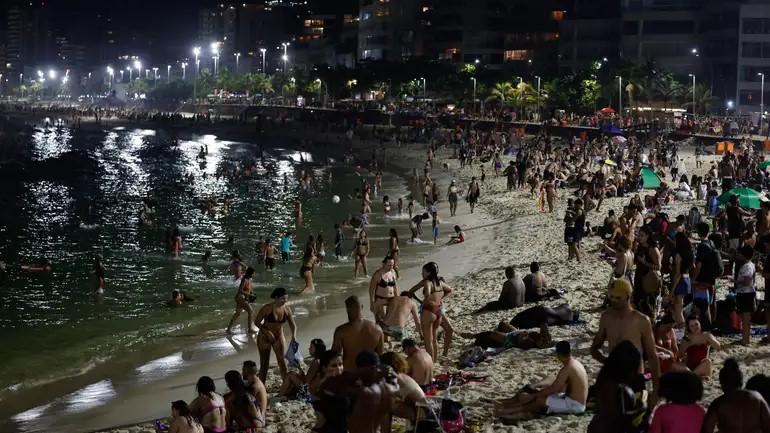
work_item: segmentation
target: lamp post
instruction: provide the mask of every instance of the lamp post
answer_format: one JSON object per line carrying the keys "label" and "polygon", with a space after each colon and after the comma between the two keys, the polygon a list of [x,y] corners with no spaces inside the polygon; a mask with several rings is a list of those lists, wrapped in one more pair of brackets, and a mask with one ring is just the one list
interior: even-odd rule
{"label": "lamp post", "polygon": [[108,66],[107,69],[107,71],[109,75],[109,79],[108,84],[109,82],[109,88],[112,88],[114,75],[114,71],[112,67]]}
{"label": "lamp post", "polygon": [[171,83],[170,82],[170,79],[171,65],[167,65],[167,84]]}
{"label": "lamp post", "polygon": [[692,77],[692,108],[693,120],[694,118],[696,113],[695,94],[695,83],[696,79],[695,74],[689,74],[690,77]]}
{"label": "lamp post", "polygon": [[539,122],[540,116],[540,109],[541,89],[541,77],[536,75],[537,81],[537,118]]}
{"label": "lamp post", "polygon": [[241,55],[241,53],[235,53],[234,55],[236,58],[236,74],[240,73],[239,72],[239,59]]}
{"label": "lamp post", "polygon": [[125,69],[129,71],[129,82],[133,81],[132,80],[132,75],[133,69],[129,67],[128,67]]}
{"label": "lamp post", "polygon": [[284,62],[284,73],[286,73],[287,66],[288,60],[288,56],[287,49],[290,44],[291,43],[282,43],[283,49],[284,49],[284,53],[282,57],[282,59]]}
{"label": "lamp post", "polygon": [[756,74],[762,79],[762,86],[759,92],[759,128],[760,134],[762,131],[762,123],[764,123],[765,109],[765,72],[760,72]]}
{"label": "lamp post", "polygon": [[182,76],[183,81],[186,81],[186,69],[187,63],[185,62],[184,61],[181,65],[183,74],[183,78]]}
{"label": "lamp post", "polygon": [[141,76],[142,67],[141,62],[139,62],[138,60],[134,62],[134,67],[136,68],[137,72],[137,80],[139,80]]}
{"label": "lamp post", "polygon": [[477,80],[475,77],[471,77],[471,79],[473,82],[473,101],[472,110],[475,114],[476,102]]}
{"label": "lamp post", "polygon": [[427,99],[426,98],[427,88],[427,83],[426,78],[422,77],[421,78],[421,79],[423,83],[423,100]]}
{"label": "lamp post", "polygon": [[122,69],[118,72],[120,72],[120,77],[121,83],[123,82],[124,78],[124,71]]}
{"label": "lamp post", "polygon": [[218,43],[215,42],[211,44],[212,56],[214,63],[214,75],[218,75],[218,69],[219,51],[219,47]]}
{"label": "lamp post", "polygon": [[260,51],[262,55],[262,71],[260,71],[264,74],[266,74],[266,69],[265,71],[266,63],[266,50],[265,48],[261,48]]}
{"label": "lamp post", "polygon": [[157,67],[153,67],[154,77],[154,85],[157,86],[158,72],[157,74],[158,69]]}
{"label": "lamp post", "polygon": [[20,97],[23,98],[23,73],[20,73],[19,76],[20,76],[19,83]]}
{"label": "lamp post", "polygon": [[[193,52],[195,56],[196,71],[194,79],[194,93],[193,98],[194,104],[197,100],[197,82],[199,71],[199,56],[201,51],[200,47],[194,47]],[[196,111],[197,113],[197,108]]]}
{"label": "lamp post", "polygon": [[622,98],[622,77],[620,76],[615,77],[618,79],[619,85],[618,93],[619,97],[619,115],[622,115],[623,111]]}
{"label": "lamp post", "polygon": [[322,95],[323,83],[321,79],[319,78],[318,77],[315,81],[319,83],[319,102],[321,102],[322,107],[323,105],[323,99]]}

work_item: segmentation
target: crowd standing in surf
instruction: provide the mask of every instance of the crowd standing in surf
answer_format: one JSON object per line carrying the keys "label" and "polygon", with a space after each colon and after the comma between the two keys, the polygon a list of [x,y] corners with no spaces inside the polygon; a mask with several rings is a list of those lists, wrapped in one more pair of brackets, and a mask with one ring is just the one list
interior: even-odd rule
{"label": "crowd standing in surf", "polygon": [[[395,213],[407,217],[412,243],[422,242],[423,226],[430,219],[433,242],[438,245],[441,222],[436,204],[445,197],[450,209],[448,221],[456,215],[459,199],[463,196],[473,214],[488,182],[505,179],[509,193],[528,195],[547,219],[564,202],[565,260],[580,262],[590,253],[607,259],[610,272],[605,295],[595,300],[603,311],[589,354],[603,366],[592,383],[571,341],[554,341],[549,327],[578,323],[579,313],[566,304],[551,308],[538,303],[565,295],[551,287],[536,261],[525,278],[508,266],[500,297],[481,307],[475,314],[532,306],[518,313],[510,323],[489,324],[489,331],[474,333],[456,331],[444,308],[454,292],[433,261],[422,266],[419,280],[403,291],[400,285],[400,245],[396,227],[389,231],[386,257],[376,261],[368,286],[369,300],[350,295],[345,302],[347,322],[336,328],[331,344],[313,338],[305,361],[298,361],[297,327],[285,288],[273,289],[271,300],[254,312],[253,266],[247,265],[237,250],[232,251],[230,270],[239,284],[235,296],[235,311],[226,331],[231,332],[242,312],[248,313],[247,333],[256,332],[259,362],[246,361],[241,370],[225,372],[226,394],[218,394],[212,377],[198,379],[195,400],[172,402],[169,431],[179,432],[260,431],[268,421],[267,389],[277,389],[281,398],[310,402],[317,416],[313,432],[388,432],[395,416],[426,428],[441,426],[444,431],[461,431],[466,415],[458,403],[446,398],[437,408],[433,396],[450,388],[453,381],[436,374],[456,337],[466,340],[469,348],[456,364],[468,369],[495,353],[513,348],[524,350],[552,348],[560,369],[556,377],[531,384],[506,399],[488,401],[500,422],[517,422],[538,416],[593,414],[588,432],[770,432],[770,410],[765,399],[770,393],[767,377],[754,377],[745,382],[737,360],[727,359],[717,375],[723,394],[705,409],[701,404],[704,383],[715,375],[710,353],[722,347],[716,335],[738,335],[740,345],[758,344],[751,337],[768,333],[752,323],[770,325],[765,301],[757,298],[756,274],[770,274],[770,203],[757,197],[769,185],[762,154],[747,140],[714,162],[704,176],[689,176],[677,145],[659,137],[648,143],[603,137],[559,143],[545,134],[526,139],[515,132],[465,131],[459,128],[447,133],[432,130],[422,176],[415,170],[411,184],[418,195],[398,198]],[[337,259],[353,254],[354,277],[369,278],[371,244],[365,232],[383,179],[374,158],[371,168],[373,184],[366,179],[349,197],[360,202],[361,212],[335,225],[334,254]],[[319,233],[304,244],[299,273],[305,285],[296,294],[313,292],[313,271],[327,260],[325,240]],[[294,241],[289,230],[278,241],[259,239],[256,263],[272,270],[279,256],[283,266],[293,262]],[[444,195],[434,176],[438,169],[437,151],[451,145],[455,151],[443,168],[456,161],[469,182],[451,181]],[[591,227],[586,218],[610,198],[629,199],[622,211],[608,210],[603,226]],[[179,229],[170,229],[165,239],[171,256],[183,255],[183,240]],[[253,171],[254,165],[243,163],[217,174],[234,178]],[[105,269],[99,256],[93,260],[98,292],[105,289]],[[230,206],[213,196],[203,206],[203,213]],[[280,370],[275,384],[268,384],[271,351]],[[467,241],[463,229],[455,224],[449,245]],[[50,262],[21,266],[22,271],[51,271]],[[299,188],[311,188],[314,180],[306,171],[298,177]],[[584,249],[587,237],[601,237],[601,244],[594,252]],[[394,203],[384,195],[381,210],[386,216],[394,213]],[[152,197],[148,197],[141,212],[151,224]],[[666,212],[685,202],[689,212],[674,216]],[[187,303],[185,293],[174,291],[171,303]],[[303,217],[301,202],[296,203],[294,216],[300,226]],[[346,229],[353,232],[353,248],[346,248]],[[375,320],[363,318],[368,307]]]}

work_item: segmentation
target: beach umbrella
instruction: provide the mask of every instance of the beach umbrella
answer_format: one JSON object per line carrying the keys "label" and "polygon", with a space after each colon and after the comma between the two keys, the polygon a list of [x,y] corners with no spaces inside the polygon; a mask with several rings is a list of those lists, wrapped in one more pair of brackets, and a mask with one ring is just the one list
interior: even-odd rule
{"label": "beach umbrella", "polygon": [[654,170],[648,167],[645,167],[641,169],[640,173],[642,177],[643,181],[644,188],[649,189],[654,189],[660,187],[661,183],[660,177],[656,174]]}
{"label": "beach umbrella", "polygon": [[728,203],[731,196],[734,195],[738,196],[738,201],[740,206],[746,208],[756,209],[760,208],[760,202],[767,200],[758,192],[751,188],[742,187],[740,188],[735,188],[720,195],[717,199],[720,203]]}
{"label": "beach umbrella", "polygon": [[761,170],[763,170],[767,169],[770,165],[770,160],[765,160],[758,164],[757,168]]}
{"label": "beach umbrella", "polygon": [[609,125],[602,127],[602,132],[604,133],[616,135],[622,135],[623,131],[615,125]]}
{"label": "beach umbrella", "polygon": [[601,113],[606,114],[610,114],[615,113],[615,110],[613,108],[609,107],[605,107],[600,110]]}

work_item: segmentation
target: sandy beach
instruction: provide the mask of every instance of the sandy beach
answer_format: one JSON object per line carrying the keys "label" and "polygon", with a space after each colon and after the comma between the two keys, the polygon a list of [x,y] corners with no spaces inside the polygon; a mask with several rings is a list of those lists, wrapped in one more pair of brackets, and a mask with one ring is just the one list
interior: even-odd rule
{"label": "sandy beach", "polygon": [[[551,287],[566,290],[565,298],[544,302],[551,307],[567,302],[580,313],[582,324],[551,329],[554,341],[567,340],[573,343],[573,352],[585,366],[592,382],[601,366],[589,356],[590,343],[598,327],[601,303],[611,268],[595,251],[601,242],[599,237],[584,238],[582,262],[567,262],[567,248],[563,241],[564,224],[562,220],[567,197],[573,190],[560,190],[553,213],[541,213],[527,188],[506,192],[504,177],[497,177],[489,169],[476,213],[470,215],[467,203],[460,202],[457,216],[450,219],[447,201],[443,200],[437,205],[442,222],[442,242],[446,242],[452,225],[461,225],[468,239],[463,245],[434,247],[424,261],[435,261],[454,291],[444,305],[456,331],[477,332],[491,329],[500,321],[508,321],[517,313],[533,304],[518,309],[475,316],[468,314],[498,297],[504,278],[502,269],[512,264],[521,276],[528,274],[530,262],[538,261]],[[552,432],[562,430],[585,431],[591,415],[542,417],[510,426],[497,422],[485,400],[510,397],[523,386],[557,372],[559,367],[551,349],[525,351],[510,349],[465,372],[487,377],[483,383],[470,383],[452,388],[452,398],[460,401],[466,408],[466,425],[482,432]],[[212,358],[178,372],[170,372],[168,378],[148,385],[94,413],[82,431],[98,430],[110,425],[128,425],[106,431],[114,433],[147,433],[155,431],[151,420],[168,416],[169,401],[179,399],[191,400],[194,396],[194,384],[199,376],[208,375],[216,379],[219,391],[225,389],[222,377],[227,370],[239,369],[243,359],[257,360],[256,350],[247,342],[238,354]],[[315,421],[310,405],[298,402],[278,402],[274,397],[280,383],[274,361],[267,385],[271,400],[268,408],[266,433],[308,431]],[[765,361],[770,355],[770,346],[761,346],[756,339],[748,348],[735,344],[738,338],[719,338],[723,349],[712,352],[711,357],[717,369],[727,357],[738,358],[746,378],[764,371]],[[311,338],[322,338],[330,345],[333,328],[345,321],[344,310],[334,310],[300,323],[299,339],[304,351]],[[449,161],[452,149],[440,149],[432,176],[444,194],[451,178],[467,184],[471,176],[479,176],[478,164],[460,171],[455,160]],[[388,158],[405,174],[424,165],[427,145],[412,144],[388,151]],[[472,341],[456,337],[448,357],[439,357],[436,374],[457,372],[455,363]],[[601,211],[588,214],[591,226],[600,226],[609,209],[620,210],[630,197],[605,199]],[[419,281],[419,266],[402,270],[400,285],[403,290]],[[693,205],[703,206],[701,201],[675,202],[668,215],[686,214]],[[705,383],[706,392],[703,403],[707,404],[720,394],[717,381]],[[692,175],[695,165],[692,147],[679,151]],[[405,220],[394,224],[405,239],[409,231]],[[374,144],[357,141],[355,147],[364,152]],[[697,174],[703,174],[714,157],[708,157]],[[381,212],[381,203],[374,202],[373,213]],[[443,161],[451,162],[447,172],[440,168]],[[403,420],[396,420],[397,427],[403,425]],[[223,336],[219,341],[230,346]],[[721,282],[724,291],[727,280]]]}

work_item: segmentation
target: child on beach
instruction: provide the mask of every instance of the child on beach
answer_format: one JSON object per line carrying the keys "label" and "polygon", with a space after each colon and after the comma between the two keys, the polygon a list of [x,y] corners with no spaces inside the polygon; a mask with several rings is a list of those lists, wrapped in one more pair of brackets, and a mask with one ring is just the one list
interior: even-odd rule
{"label": "child on beach", "polygon": [[414,208],[415,208],[413,200],[410,199],[408,204],[407,209],[410,220],[413,218]]}
{"label": "child on beach", "polygon": [[404,206],[403,198],[399,197],[397,204],[398,208],[398,216],[401,216],[403,212]]}
{"label": "child on beach", "polygon": [[480,179],[482,184],[484,183],[486,174],[485,173],[485,169],[483,163],[481,166],[480,164],[480,168],[481,174]]}
{"label": "child on beach", "polygon": [[438,244],[437,243],[438,238],[439,234],[439,221],[437,211],[434,210],[432,213],[432,226],[434,241],[434,245]]}

